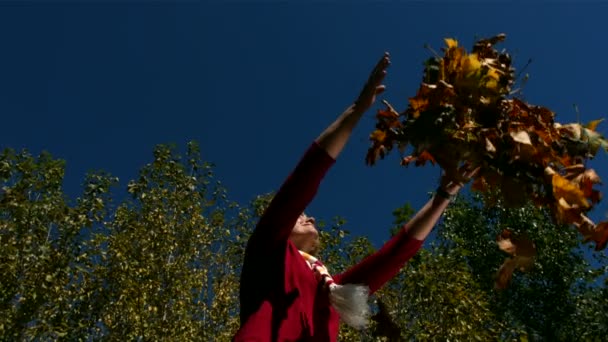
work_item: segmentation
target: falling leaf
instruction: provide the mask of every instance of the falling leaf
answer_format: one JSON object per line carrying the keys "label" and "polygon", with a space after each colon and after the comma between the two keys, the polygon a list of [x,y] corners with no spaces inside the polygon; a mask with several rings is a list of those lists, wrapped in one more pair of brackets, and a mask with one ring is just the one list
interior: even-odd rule
{"label": "falling leaf", "polygon": [[592,241],[596,243],[596,250],[603,250],[608,243],[608,221],[601,222],[597,225],[587,217],[581,214],[581,220],[575,225],[579,231],[586,241]]}
{"label": "falling leaf", "polygon": [[503,289],[507,287],[515,270],[519,270],[525,272],[529,271],[533,266],[536,255],[536,245],[525,235],[516,236],[508,229],[504,229],[497,238],[497,243],[500,249],[513,257],[506,259],[502,266],[499,269],[496,279],[496,288]]}
{"label": "falling leaf", "polygon": [[512,258],[507,258],[500,267],[497,273],[495,284],[495,289],[506,289],[512,278],[514,272],[517,267],[516,261]]}
{"label": "falling leaf", "polygon": [[554,174],[552,178],[553,192],[554,197],[558,200],[562,199],[566,201],[569,205],[577,205],[583,208],[587,208],[589,204],[586,199],[582,190],[576,186],[577,185],[563,177],[558,174]]}
{"label": "falling leaf", "polygon": [[596,242],[596,250],[603,250],[606,246],[608,243],[608,222],[601,222],[596,226],[592,235],[592,239]]}

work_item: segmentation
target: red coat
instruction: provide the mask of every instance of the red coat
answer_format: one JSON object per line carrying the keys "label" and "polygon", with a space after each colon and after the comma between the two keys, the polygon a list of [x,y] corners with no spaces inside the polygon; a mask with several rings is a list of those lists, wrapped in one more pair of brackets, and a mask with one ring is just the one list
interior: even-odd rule
{"label": "red coat", "polygon": [[[337,341],[339,326],[339,316],[330,304],[327,293],[322,285],[316,279],[313,272],[288,238],[299,216],[312,200],[323,177],[335,160],[314,142],[302,159],[277,193],[259,222],[248,243],[240,281],[241,326],[233,341]],[[396,275],[403,266],[421,247],[423,242],[407,236],[407,224],[402,231],[390,240],[379,250],[342,274],[332,275],[337,284],[366,284],[372,293]]]}

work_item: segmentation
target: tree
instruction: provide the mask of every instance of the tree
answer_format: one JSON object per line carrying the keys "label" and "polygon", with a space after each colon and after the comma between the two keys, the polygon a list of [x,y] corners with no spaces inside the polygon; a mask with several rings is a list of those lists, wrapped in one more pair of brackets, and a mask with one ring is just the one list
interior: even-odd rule
{"label": "tree", "polygon": [[104,173],[91,174],[85,179],[83,195],[71,204],[61,189],[65,164],[44,153],[35,158],[26,152],[3,151],[0,160],[0,237],[3,247],[0,251],[0,266],[2,281],[0,288],[0,335],[3,340],[52,340],[66,338],[73,340],[105,339],[114,340],[205,340],[218,338],[228,340],[238,325],[238,277],[242,248],[234,243],[241,233],[251,230],[249,211],[227,201],[225,191],[214,179],[211,165],[201,162],[196,144],[189,144],[185,158],[180,158],[174,148],[161,145],[154,150],[154,160],[143,168],[137,180],[128,183],[130,197],[115,205],[110,189],[118,180]]}
{"label": "tree", "polygon": [[[127,187],[127,198],[117,197],[115,190],[119,180],[103,172],[90,174],[84,179],[82,195],[71,201],[62,190],[65,163],[45,153],[35,157],[26,152],[3,151],[0,157],[0,340],[74,340],[229,341],[238,327],[238,283],[246,240],[272,195],[257,196],[247,207],[230,202],[226,192],[215,178],[212,165],[202,161],[196,144],[191,143],[181,158],[176,148],[162,145],[155,148],[152,160]],[[590,264],[574,230],[554,225],[547,212],[532,207],[506,208],[502,202],[484,203],[480,196],[460,199],[448,209],[434,239],[388,284],[371,299],[374,315],[369,329],[361,332],[342,325],[340,339],[346,341],[457,340],[601,340],[608,332],[606,276],[608,265],[604,254],[594,254],[595,261]],[[351,237],[345,219],[336,217],[321,228],[322,249],[320,257],[332,272],[339,273],[375,250],[367,237]],[[508,288],[499,292],[494,287],[494,274],[507,255],[497,248],[495,238],[505,227],[517,234],[526,232],[537,245],[538,256],[533,269],[527,273],[516,272]],[[395,226],[387,228],[387,238],[406,222],[413,211],[408,205],[395,210]]]}
{"label": "tree", "polygon": [[[603,326],[605,331],[605,321],[597,320],[605,314],[598,308],[607,303],[597,293],[598,289],[592,285],[597,277],[605,273],[605,267],[595,271],[585,257],[575,230],[555,224],[549,211],[539,209],[529,204],[525,207],[513,208],[507,207],[500,201],[491,204],[483,202],[482,196],[474,196],[468,200],[459,201],[447,210],[443,223],[439,228],[438,251],[456,253],[459,259],[466,264],[478,286],[486,295],[490,309],[504,327],[499,337],[505,339],[527,337],[537,340],[575,340],[579,338],[580,326]],[[532,270],[527,273],[516,272],[508,288],[502,291],[494,289],[494,278],[497,270],[507,255],[497,248],[495,240],[505,227],[517,234],[527,234],[536,245],[538,253]],[[595,296],[595,310],[588,306],[582,311],[580,299]],[[587,321],[576,320],[577,312],[586,312]],[[599,260],[600,265],[605,266],[605,261]]]}

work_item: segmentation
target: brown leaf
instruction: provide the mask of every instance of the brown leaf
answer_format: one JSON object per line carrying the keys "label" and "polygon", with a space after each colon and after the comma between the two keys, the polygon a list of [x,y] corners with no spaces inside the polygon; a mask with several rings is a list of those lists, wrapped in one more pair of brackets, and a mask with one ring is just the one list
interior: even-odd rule
{"label": "brown leaf", "polygon": [[500,249],[511,255],[512,257],[505,260],[505,261],[498,271],[496,283],[496,288],[502,289],[506,288],[512,277],[512,274],[514,270],[518,269],[523,272],[529,271],[533,266],[536,253],[536,245],[524,234],[516,236],[508,229],[504,229],[497,238],[497,243]]}
{"label": "brown leaf", "polygon": [[601,222],[597,225],[587,217],[585,215],[581,215],[581,221],[576,223],[575,225],[583,236],[585,242],[592,241],[596,243],[596,248],[594,249],[598,251],[605,248],[608,243],[608,221]]}
{"label": "brown leaf", "polygon": [[434,165],[436,164],[436,162],[433,156],[429,152],[425,150],[420,153],[416,160],[416,166],[420,166],[425,164],[427,161]]}
{"label": "brown leaf", "polygon": [[474,191],[480,192],[484,192],[487,190],[488,186],[488,185],[483,176],[478,176],[480,177],[477,177],[472,181],[471,188]]}
{"label": "brown leaf", "polygon": [[599,223],[596,227],[595,226],[594,233],[592,238],[596,243],[596,250],[601,250],[605,248],[608,243],[608,223],[607,221]]}
{"label": "brown leaf", "polygon": [[513,273],[517,267],[516,261],[512,258],[507,258],[503,263],[499,269],[496,276],[495,285],[495,289],[506,289],[512,278]]}
{"label": "brown leaf", "polygon": [[534,243],[524,234],[516,236],[508,229],[504,229],[501,233],[497,238],[497,243],[500,249],[504,251],[513,256],[519,256],[531,258],[536,255],[536,248]]}

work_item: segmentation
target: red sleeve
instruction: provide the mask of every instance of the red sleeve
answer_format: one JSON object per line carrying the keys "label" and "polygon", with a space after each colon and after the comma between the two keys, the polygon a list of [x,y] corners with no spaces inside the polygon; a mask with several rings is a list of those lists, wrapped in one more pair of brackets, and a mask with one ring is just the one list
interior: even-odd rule
{"label": "red sleeve", "polygon": [[365,258],[360,262],[343,273],[333,277],[337,284],[366,284],[370,289],[370,294],[376,291],[396,275],[409,259],[413,257],[421,247],[424,242],[408,236],[407,224],[401,231],[387,242],[375,253]]}
{"label": "red sleeve", "polygon": [[249,241],[249,247],[271,248],[287,240],[295,223],[316,194],[321,181],[335,160],[323,149],[315,141],[310,147],[292,172],[279,189],[258,223]]}

